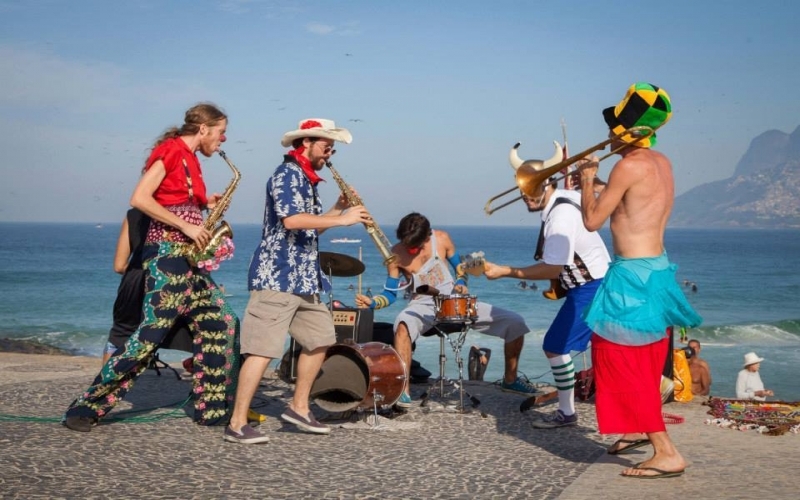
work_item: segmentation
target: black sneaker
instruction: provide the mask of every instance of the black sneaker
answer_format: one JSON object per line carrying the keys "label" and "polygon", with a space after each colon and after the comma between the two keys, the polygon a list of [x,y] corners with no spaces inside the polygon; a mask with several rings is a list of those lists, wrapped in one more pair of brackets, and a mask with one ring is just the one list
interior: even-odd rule
{"label": "black sneaker", "polygon": [[308,417],[304,417],[299,414],[290,408],[288,408],[280,417],[285,421],[296,425],[301,429],[307,432],[318,434],[329,434],[331,431],[330,427],[319,422],[314,418],[313,414],[309,413]]}
{"label": "black sneaker", "polygon": [[224,441],[245,444],[255,444],[264,443],[269,441],[269,437],[263,434],[249,425],[245,425],[237,432],[231,429],[229,425],[225,429],[223,437]]}
{"label": "black sneaker", "polygon": [[92,418],[88,417],[80,416],[71,416],[73,417],[68,417],[63,421],[63,425],[70,429],[74,431],[81,432],[90,432],[92,427],[96,424],[96,420]]}

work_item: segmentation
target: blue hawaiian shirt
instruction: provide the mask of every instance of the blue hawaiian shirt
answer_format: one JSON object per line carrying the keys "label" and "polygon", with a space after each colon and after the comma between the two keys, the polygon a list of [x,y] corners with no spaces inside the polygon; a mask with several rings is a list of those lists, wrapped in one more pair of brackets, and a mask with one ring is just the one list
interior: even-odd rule
{"label": "blue hawaiian shirt", "polygon": [[322,215],[321,202],[316,188],[290,156],[285,156],[284,163],[279,165],[266,184],[266,199],[261,243],[255,251],[251,261],[248,277],[248,290],[262,290],[266,289],[302,295],[310,295],[330,291],[330,280],[322,271],[319,263],[318,232],[313,229],[287,230],[283,224],[283,219],[296,214],[305,213],[316,215]]}

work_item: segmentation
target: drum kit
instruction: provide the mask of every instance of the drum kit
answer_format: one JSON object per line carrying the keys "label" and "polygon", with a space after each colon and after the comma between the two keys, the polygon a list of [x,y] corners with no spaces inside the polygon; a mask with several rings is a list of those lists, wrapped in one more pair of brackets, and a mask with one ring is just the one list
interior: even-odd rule
{"label": "drum kit", "polygon": [[[393,346],[379,342],[356,343],[350,340],[328,347],[320,373],[312,386],[310,395],[317,405],[330,413],[373,410],[377,422],[378,408],[389,408],[398,401],[404,390],[408,376],[408,369]],[[452,383],[459,388],[460,410],[464,409],[463,364],[461,353],[469,328],[477,319],[477,297],[473,295],[441,294],[432,287],[419,287],[416,292],[431,295],[434,301],[435,323],[429,334],[440,336],[440,372],[438,382],[439,396],[444,400],[445,384],[445,356],[444,340],[446,336],[457,358],[459,381]],[[333,281],[333,277],[354,277],[364,272],[366,266],[359,260],[347,255],[329,252],[320,252],[320,266]],[[330,292],[329,300],[330,308],[333,314],[333,292]],[[480,402],[467,394],[475,407]],[[423,397],[423,406],[427,403],[429,396],[428,392]]]}
{"label": "drum kit", "polygon": [[358,276],[364,272],[365,266],[361,261],[348,255],[330,252],[320,252],[320,267],[329,277],[331,284],[331,290],[329,294],[329,309],[333,310],[333,277],[351,277]]}
{"label": "drum kit", "polygon": [[[405,386],[408,372],[404,363],[395,349],[390,345],[378,342],[357,343],[350,341],[343,343],[338,343],[328,348],[320,373],[312,386],[310,395],[321,408],[332,413],[358,410],[372,409],[377,420],[378,408],[390,407],[400,398]],[[364,272],[365,266],[361,261],[347,255],[329,252],[320,252],[320,266],[333,281],[333,277],[354,277]],[[333,314],[333,291],[329,295],[330,310]]]}
{"label": "drum kit", "polygon": [[[464,399],[465,393],[469,398],[473,407],[477,407],[480,402],[474,397],[465,392],[464,386],[462,349],[466,339],[467,332],[478,318],[477,307],[477,299],[476,295],[456,294],[441,294],[435,289],[431,287],[421,287],[416,290],[433,296],[435,318],[433,327],[422,336],[438,336],[440,340],[439,369],[438,387],[434,386],[438,391],[440,399],[445,400],[445,383],[452,383],[459,391],[459,404],[457,408],[459,412],[465,412]],[[445,376],[446,357],[444,340],[446,336],[456,359],[458,370],[458,381],[448,380]],[[422,397],[424,407],[430,398],[430,393],[425,393]]]}

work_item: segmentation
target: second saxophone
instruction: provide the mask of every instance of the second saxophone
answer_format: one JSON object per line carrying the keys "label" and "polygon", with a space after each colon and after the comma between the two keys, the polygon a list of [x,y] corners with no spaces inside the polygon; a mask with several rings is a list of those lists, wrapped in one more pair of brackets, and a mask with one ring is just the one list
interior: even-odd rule
{"label": "second saxophone", "polygon": [[[368,234],[378,249],[382,256],[384,266],[388,266],[389,264],[394,262],[398,257],[391,252],[391,244],[377,223],[373,219],[373,222],[367,223],[363,223],[366,229]],[[341,191],[346,198],[350,207],[364,205],[361,199],[343,179],[339,174],[330,161],[326,161],[326,165],[330,170],[333,177]]]}

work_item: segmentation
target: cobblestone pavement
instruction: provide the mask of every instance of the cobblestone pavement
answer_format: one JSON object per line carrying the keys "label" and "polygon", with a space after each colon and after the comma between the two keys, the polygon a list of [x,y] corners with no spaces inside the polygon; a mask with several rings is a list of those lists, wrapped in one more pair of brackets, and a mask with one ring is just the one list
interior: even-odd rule
{"label": "cobblestone pavement", "polygon": [[[614,437],[597,434],[593,404],[578,403],[579,426],[554,430],[533,430],[529,423],[537,411],[552,411],[553,404],[520,414],[521,396],[502,392],[489,382],[469,382],[466,389],[481,402],[477,408],[461,414],[435,404],[423,408],[416,399],[410,411],[374,428],[362,422],[356,429],[336,427],[329,436],[308,435],[278,420],[290,396],[290,387],[276,378],[266,378],[252,407],[269,418],[260,427],[269,433],[270,443],[248,446],[222,442],[222,427],[197,427],[180,407],[189,394],[190,382],[166,370],[145,372],[124,402],[90,433],[76,433],[58,423],[68,403],[88,385],[100,365],[97,359],[72,357],[0,353],[0,399],[4,418],[0,420],[0,498],[245,498],[372,499],[543,498],[592,499],[614,497],[663,498],[687,495],[702,498],[743,498],[767,494],[794,498],[799,483],[792,471],[800,466],[800,437],[793,435],[772,437],[705,426],[705,408],[698,403],[668,405],[664,411],[685,416],[687,422],[667,427],[691,465],[683,477],[658,480],[637,480],[618,476],[622,467],[650,456],[645,448],[617,458],[603,453]],[[414,386],[414,397],[425,391],[425,386]],[[317,407],[318,418],[326,414]]]}

